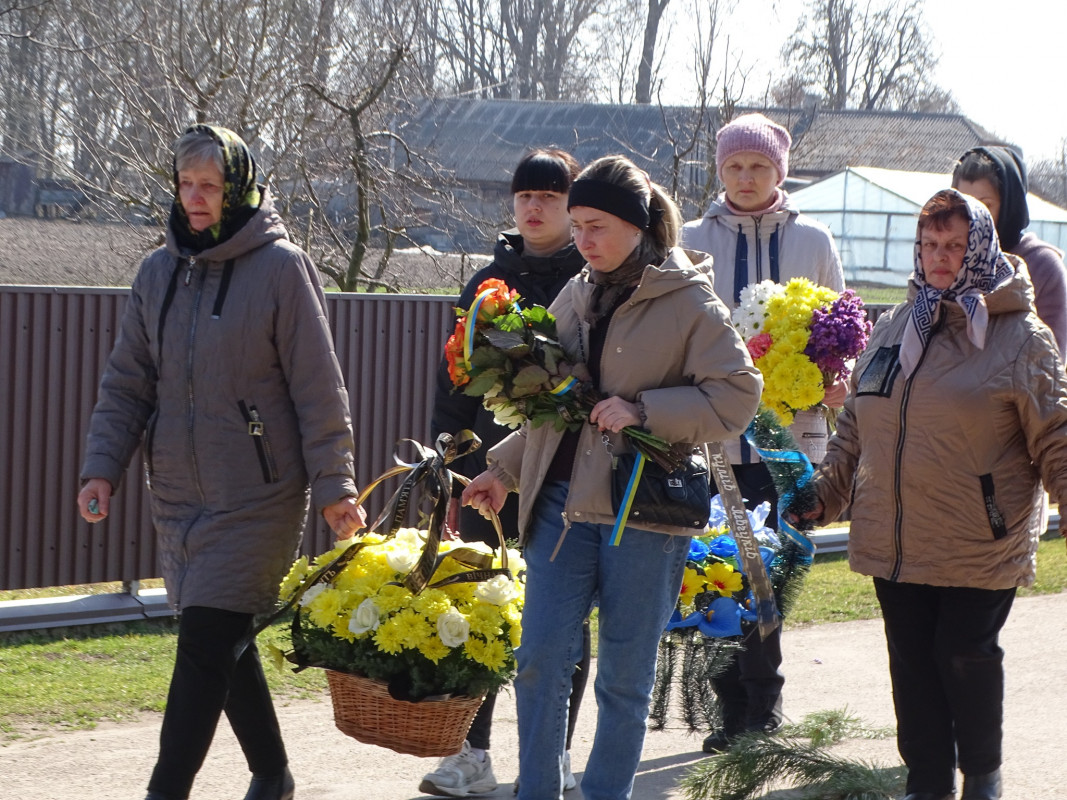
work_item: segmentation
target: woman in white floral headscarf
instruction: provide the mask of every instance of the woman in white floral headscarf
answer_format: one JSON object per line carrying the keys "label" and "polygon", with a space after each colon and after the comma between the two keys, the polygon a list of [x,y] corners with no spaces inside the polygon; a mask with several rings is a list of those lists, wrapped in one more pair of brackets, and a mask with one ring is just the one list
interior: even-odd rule
{"label": "woman in white floral headscarf", "polygon": [[991,216],[982,203],[949,189],[935,194],[921,211],[909,299],[881,317],[853,374],[851,391],[814,481],[822,506],[809,516],[824,522],[833,521],[851,501],[850,567],[872,577],[884,617],[901,755],[908,768],[906,800],[953,800],[957,765],[963,774],[963,800],[1000,799],[1004,676],[999,636],[1018,587],[1032,584],[1042,508],[1042,481],[1055,499],[1067,498],[1067,385],[1054,337],[1033,310],[1033,289],[1023,262],[1001,252]]}

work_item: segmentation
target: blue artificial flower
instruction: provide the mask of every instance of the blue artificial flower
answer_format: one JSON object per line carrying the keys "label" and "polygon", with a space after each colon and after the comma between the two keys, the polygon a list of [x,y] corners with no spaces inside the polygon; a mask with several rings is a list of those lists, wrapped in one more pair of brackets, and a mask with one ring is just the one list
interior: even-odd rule
{"label": "blue artificial flower", "polygon": [[701,563],[707,558],[709,551],[708,545],[702,541],[696,538],[691,538],[690,543],[687,560],[692,562]]}
{"label": "blue artificial flower", "polygon": [[710,542],[709,547],[711,553],[723,559],[727,559],[737,555],[738,549],[736,542],[729,534],[723,534],[716,537]]}
{"label": "blue artificial flower", "polygon": [[695,627],[704,618],[699,612],[695,612],[684,618],[681,616],[680,611],[676,608],[673,612],[666,626],[666,630],[672,630],[680,628]]}
{"label": "blue artificial flower", "polygon": [[738,636],[742,633],[740,623],[742,610],[739,604],[730,597],[719,597],[712,602],[705,613],[696,615],[700,617],[697,626],[699,631],[705,636],[712,638]]}

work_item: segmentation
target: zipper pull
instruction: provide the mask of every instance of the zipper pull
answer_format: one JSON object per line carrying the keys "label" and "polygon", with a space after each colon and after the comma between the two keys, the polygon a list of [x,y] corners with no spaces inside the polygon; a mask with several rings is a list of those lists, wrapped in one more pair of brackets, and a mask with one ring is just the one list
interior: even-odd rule
{"label": "zipper pull", "polygon": [[190,285],[190,284],[194,268],[195,268],[195,258],[189,258],[187,261],[187,271],[184,282],[185,287]]}
{"label": "zipper pull", "polygon": [[264,436],[264,425],[260,418],[257,410],[253,406],[249,411],[248,433],[252,436]]}

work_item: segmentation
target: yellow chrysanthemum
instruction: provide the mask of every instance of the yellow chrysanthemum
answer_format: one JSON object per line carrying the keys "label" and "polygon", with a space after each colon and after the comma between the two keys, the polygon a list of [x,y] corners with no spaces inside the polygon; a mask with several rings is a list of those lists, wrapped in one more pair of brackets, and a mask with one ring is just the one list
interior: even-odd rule
{"label": "yellow chrysanthemum", "polygon": [[418,649],[420,653],[435,664],[450,653],[451,649],[442,642],[438,636],[434,635],[420,643]]}
{"label": "yellow chrysanthemum", "polygon": [[389,585],[383,585],[375,596],[375,601],[382,613],[387,614],[392,614],[406,608],[410,607],[414,600],[410,591],[403,586]]}
{"label": "yellow chrysanthemum", "polygon": [[475,661],[494,671],[501,671],[506,665],[507,653],[503,643],[497,639],[486,642],[476,637],[470,637],[464,645],[465,652]]}
{"label": "yellow chrysanthemum", "polygon": [[743,579],[741,574],[737,572],[728,564],[717,562],[706,568],[706,577],[709,588],[719,592],[721,596],[730,596],[743,588]]}
{"label": "yellow chrysanthemum", "polygon": [[373,639],[377,647],[381,652],[395,655],[400,653],[403,648],[404,631],[396,624],[396,618],[394,617],[382,623],[374,633]]}
{"label": "yellow chrysanthemum", "polygon": [[488,638],[501,636],[503,632],[503,618],[496,607],[487,605],[478,605],[473,608],[468,616],[472,632]]}
{"label": "yellow chrysanthemum", "polygon": [[309,620],[318,627],[328,629],[338,618],[344,609],[345,594],[333,588],[326,588],[311,601],[306,609]]}
{"label": "yellow chrysanthemum", "polygon": [[508,638],[510,645],[514,648],[518,648],[521,643],[521,637],[522,631],[521,622],[509,623]]}
{"label": "yellow chrysanthemum", "polygon": [[296,590],[309,573],[309,564],[307,556],[302,556],[294,562],[280,586],[279,595],[283,601],[287,601],[292,597]]}
{"label": "yellow chrysanthemum", "polygon": [[447,594],[439,589],[426,589],[415,597],[412,607],[419,613],[430,619],[435,619],[441,614],[445,612],[451,604],[450,599]]}

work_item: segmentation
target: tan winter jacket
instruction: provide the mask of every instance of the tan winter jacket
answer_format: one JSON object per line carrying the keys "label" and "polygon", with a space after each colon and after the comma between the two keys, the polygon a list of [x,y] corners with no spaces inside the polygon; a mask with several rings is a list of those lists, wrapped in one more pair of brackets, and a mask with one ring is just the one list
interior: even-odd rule
{"label": "tan winter jacket", "polygon": [[943,303],[941,317],[913,374],[906,380],[899,371],[897,355],[914,296],[880,318],[853,375],[851,393],[814,480],[828,521],[835,520],[853,496],[849,546],[850,566],[856,572],[893,581],[931,585],[1002,589],[1032,584],[1042,509],[1042,480],[1054,500],[1067,499],[1067,385],[1054,337],[1033,311],[1033,290],[1024,264],[1011,255],[1016,277],[987,296],[989,321],[984,350],[976,348],[967,337],[964,315],[956,303]]}
{"label": "tan winter jacket", "polygon": [[[706,443],[735,436],[745,429],[756,411],[763,382],[740,338],[729,322],[729,312],[711,288],[707,256],[675,248],[661,267],[648,266],[636,291],[610,319],[601,364],[601,393],[643,403],[650,432],[672,442]],[[524,427],[489,451],[490,468],[510,489],[519,491],[519,528],[523,542],[534,503],[562,436],[552,426]],[[565,510],[569,521],[610,524],[614,522],[610,488],[611,458],[595,425],[582,427]],[[556,315],[561,342],[568,353],[578,353],[578,324],[582,324],[584,341],[589,342],[588,325],[580,322],[594,288],[581,273],[568,283],[550,309]],[[669,526],[641,526],[667,534],[693,535],[694,529]],[[623,434],[609,434],[616,454],[630,449]]]}
{"label": "tan winter jacket", "polygon": [[135,279],[91,420],[81,478],[104,478],[116,487],[137,446],[142,444],[160,561],[170,602],[177,609],[197,605],[255,614],[273,609],[279,585],[295,555],[307,513],[309,486],[316,510],[355,493],[348,396],[334,352],[320,279],[308,255],[290,242],[267,194],[255,216],[230,238],[190,259],[180,258],[173,239],[145,259]]}

